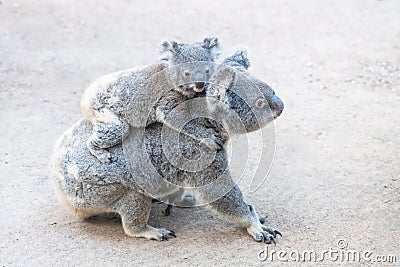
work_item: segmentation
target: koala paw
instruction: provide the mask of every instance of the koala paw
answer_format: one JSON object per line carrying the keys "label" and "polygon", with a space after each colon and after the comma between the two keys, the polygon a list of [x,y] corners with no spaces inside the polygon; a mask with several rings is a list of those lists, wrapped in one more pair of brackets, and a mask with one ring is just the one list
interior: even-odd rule
{"label": "koala paw", "polygon": [[100,149],[92,145],[89,140],[89,142],[87,142],[87,147],[92,155],[96,157],[97,159],[103,163],[109,163],[111,160],[112,155],[105,149]]}
{"label": "koala paw", "polygon": [[167,239],[176,237],[175,232],[172,230],[164,228],[157,228],[149,226],[148,225],[146,230],[139,233],[134,234],[133,236],[138,237],[143,237],[149,239],[161,241],[169,240]]}
{"label": "koala paw", "polygon": [[282,234],[277,230],[271,227],[267,227],[263,225],[259,224],[261,225],[253,226],[247,228],[248,233],[257,241],[259,242],[263,242],[267,244],[271,244],[272,242],[275,246],[276,245],[276,241],[275,240],[278,234],[282,237]]}
{"label": "koala paw", "polygon": [[164,228],[160,228],[162,229],[158,229],[159,231],[156,236],[156,239],[160,241],[169,240],[167,239],[172,238],[176,237],[175,232],[172,230]]}

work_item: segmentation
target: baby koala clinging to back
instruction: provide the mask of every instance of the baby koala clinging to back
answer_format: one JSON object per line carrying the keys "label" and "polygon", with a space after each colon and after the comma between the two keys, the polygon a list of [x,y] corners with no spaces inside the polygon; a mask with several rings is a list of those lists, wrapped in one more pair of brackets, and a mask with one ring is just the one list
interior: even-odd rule
{"label": "baby koala clinging to back", "polygon": [[205,38],[203,42],[188,44],[183,44],[172,41],[164,41],[161,46],[161,62],[152,65],[130,69],[104,76],[90,85],[83,95],[81,102],[81,106],[86,118],[93,124],[93,132],[87,142],[87,146],[91,153],[104,163],[111,161],[111,155],[106,149],[120,143],[129,132],[129,126],[142,128],[154,122],[160,122],[200,141],[212,149],[216,149],[218,146],[212,133],[205,131],[193,133],[188,133],[174,124],[174,118],[168,118],[168,114],[178,105],[195,96],[196,92],[202,92],[212,72],[212,64],[206,62],[214,62],[221,52],[219,43],[217,38]]}

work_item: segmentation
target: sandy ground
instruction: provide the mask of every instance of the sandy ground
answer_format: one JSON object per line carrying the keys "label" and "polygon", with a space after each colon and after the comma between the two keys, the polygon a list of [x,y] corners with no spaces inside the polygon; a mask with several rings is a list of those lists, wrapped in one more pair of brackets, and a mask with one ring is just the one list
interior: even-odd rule
{"label": "sandy ground", "polygon": [[[156,226],[168,227],[176,231],[178,238],[165,242],[126,238],[118,217],[96,217],[86,222],[75,219],[57,200],[49,174],[48,163],[56,138],[81,117],[79,102],[83,90],[100,75],[131,67],[154,63],[157,60],[157,45],[162,38],[189,42],[202,40],[205,36],[218,36],[224,45],[224,56],[229,55],[237,45],[244,44],[249,48],[253,74],[269,83],[284,100],[286,107],[283,116],[276,121],[276,157],[267,182],[253,194],[244,189],[246,201],[255,205],[256,209],[269,215],[268,223],[282,231],[276,247],[268,246],[268,254],[273,250],[289,253],[293,259],[298,251],[313,250],[321,255],[324,250],[339,249],[341,252],[351,250],[372,252],[370,265],[380,265],[374,261],[378,255],[397,255],[397,263],[385,263],[386,266],[400,266],[400,2],[398,0],[382,0],[325,1],[234,1],[235,3],[205,0],[195,4],[190,1],[153,1],[146,4],[137,1],[38,1],[0,0],[0,207],[1,207],[0,263],[2,266],[270,265],[270,258],[263,262],[257,256],[265,246],[255,241],[234,223],[225,222],[204,208],[174,210],[168,218],[162,214],[165,205],[155,205],[149,222]],[[345,261],[325,260],[315,265],[349,265]],[[287,264],[275,259],[274,264],[300,265],[290,260]],[[338,240],[348,246],[342,250],[337,247]]]}

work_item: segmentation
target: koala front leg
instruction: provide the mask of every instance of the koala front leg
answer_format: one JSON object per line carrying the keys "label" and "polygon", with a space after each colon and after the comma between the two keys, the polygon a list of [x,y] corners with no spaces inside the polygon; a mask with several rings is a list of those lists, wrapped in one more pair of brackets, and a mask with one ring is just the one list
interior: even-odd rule
{"label": "koala front leg", "polygon": [[104,109],[96,114],[96,121],[92,122],[93,124],[93,133],[89,138],[86,144],[92,155],[98,158],[101,162],[106,163],[111,161],[111,155],[106,149],[121,143],[123,138],[128,134],[129,126],[127,123],[119,118],[109,110]]}
{"label": "koala front leg", "polygon": [[144,195],[137,192],[129,192],[125,195],[114,204],[113,211],[120,214],[124,230],[127,235],[133,237],[140,237],[162,241],[174,237],[176,237],[174,231],[164,228],[156,228],[151,226],[147,224],[151,208],[152,198]]}
{"label": "koala front leg", "polygon": [[[203,144],[212,150],[216,150],[222,147],[223,143],[222,139],[217,137],[215,131],[212,129],[207,129],[201,124],[197,127],[197,122],[190,122],[190,127],[187,129],[181,127],[180,118],[176,118],[173,116],[168,116],[170,110],[166,108],[158,107],[156,111],[157,120],[167,126],[196,140]],[[185,115],[182,113],[176,113],[180,115],[180,114]]]}
{"label": "koala front leg", "polygon": [[248,233],[257,241],[264,242],[268,244],[273,243],[275,244],[275,239],[277,235],[281,235],[281,233],[271,227],[267,227],[263,225],[260,221],[264,219],[264,217],[258,215],[253,206],[246,204],[243,200],[243,195],[238,186],[234,186],[229,192],[222,197],[215,201],[209,204],[209,207],[227,220],[236,222],[246,228]]}

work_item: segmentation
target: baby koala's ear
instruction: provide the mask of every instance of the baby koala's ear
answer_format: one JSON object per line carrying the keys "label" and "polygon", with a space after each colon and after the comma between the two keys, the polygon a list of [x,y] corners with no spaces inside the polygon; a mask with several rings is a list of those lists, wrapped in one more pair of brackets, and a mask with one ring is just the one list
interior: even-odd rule
{"label": "baby koala's ear", "polygon": [[177,42],[175,41],[167,41],[165,40],[161,42],[160,49],[160,59],[165,61],[169,61],[172,57],[172,56],[178,52],[179,46]]}
{"label": "baby koala's ear", "polygon": [[213,60],[215,60],[219,57],[222,52],[222,49],[217,37],[208,37],[203,40],[203,42],[202,47],[205,48],[209,50]]}

